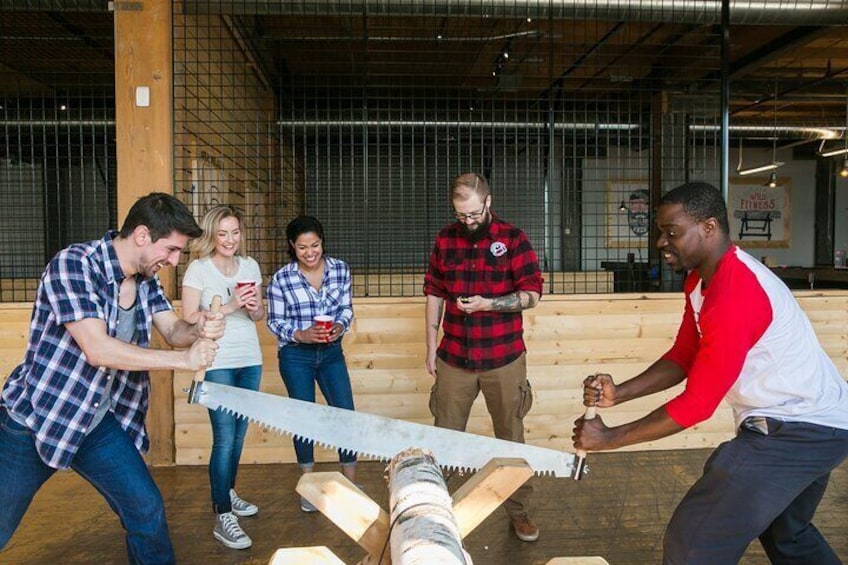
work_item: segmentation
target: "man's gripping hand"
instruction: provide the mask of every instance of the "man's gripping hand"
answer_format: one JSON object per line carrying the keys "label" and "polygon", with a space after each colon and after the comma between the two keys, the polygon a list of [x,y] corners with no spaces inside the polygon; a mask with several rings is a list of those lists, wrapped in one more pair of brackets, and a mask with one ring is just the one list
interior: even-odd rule
{"label": "man's gripping hand", "polygon": [[214,313],[210,311],[204,311],[196,322],[197,334],[199,339],[212,340],[216,340],[223,336],[226,324],[225,318],[222,313]]}

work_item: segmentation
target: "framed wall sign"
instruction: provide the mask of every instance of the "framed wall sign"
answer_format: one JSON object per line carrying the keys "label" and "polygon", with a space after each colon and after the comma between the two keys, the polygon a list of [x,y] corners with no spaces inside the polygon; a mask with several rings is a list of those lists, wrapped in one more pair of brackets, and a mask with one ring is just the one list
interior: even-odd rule
{"label": "framed wall sign", "polygon": [[790,213],[791,209],[790,202],[791,181],[787,178],[779,178],[779,186],[772,188],[765,186],[768,178],[748,178],[744,179],[732,179],[730,183],[727,202],[731,237],[736,245],[746,248],[782,248],[789,247],[791,231]]}
{"label": "framed wall sign", "polygon": [[621,248],[642,248],[647,246],[650,229],[650,194],[648,188],[648,181],[641,179],[631,179],[627,180],[614,180],[607,183],[606,206],[605,210],[606,220],[606,247]]}

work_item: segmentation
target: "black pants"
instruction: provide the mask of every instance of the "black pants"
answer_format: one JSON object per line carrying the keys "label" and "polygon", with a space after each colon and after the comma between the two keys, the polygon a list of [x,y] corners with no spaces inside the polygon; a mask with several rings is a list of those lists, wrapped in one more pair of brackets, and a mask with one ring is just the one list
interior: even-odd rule
{"label": "black pants", "polygon": [[670,565],[720,565],[737,563],[750,543],[758,537],[773,564],[842,564],[811,520],[826,489],[831,471],[848,456],[848,431],[805,423],[781,422],[767,418],[765,433],[742,427],[734,439],[719,446],[706,462],[703,475],[687,493],[675,511],[665,533],[664,544],[664,563]]}

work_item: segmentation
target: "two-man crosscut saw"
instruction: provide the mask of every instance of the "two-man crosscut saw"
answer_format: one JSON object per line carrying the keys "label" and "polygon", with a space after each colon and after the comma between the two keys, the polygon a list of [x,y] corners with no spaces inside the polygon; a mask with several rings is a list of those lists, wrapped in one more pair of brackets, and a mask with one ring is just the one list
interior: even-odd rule
{"label": "two-man crosscut saw", "polygon": [[333,449],[338,449],[382,460],[389,460],[402,451],[415,447],[431,451],[439,465],[451,470],[474,471],[483,467],[493,458],[523,458],[536,474],[579,479],[588,471],[583,458],[571,453],[389,418],[362,412],[348,410],[195,379],[189,392],[189,403],[198,403],[212,410],[221,409],[275,431]]}

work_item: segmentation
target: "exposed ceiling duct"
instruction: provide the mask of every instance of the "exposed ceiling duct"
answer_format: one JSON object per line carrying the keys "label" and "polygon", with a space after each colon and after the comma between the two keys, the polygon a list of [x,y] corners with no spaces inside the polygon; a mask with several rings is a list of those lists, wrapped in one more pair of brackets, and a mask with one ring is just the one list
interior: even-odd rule
{"label": "exposed ceiling duct", "polygon": [[[397,1],[375,0],[350,0],[342,2],[317,2],[313,0],[223,0],[212,2],[205,0],[185,0],[184,5],[187,13],[226,13],[280,15],[317,15],[326,14],[360,16],[364,15],[377,16],[507,17],[522,18],[594,19],[617,21],[638,21],[664,23],[709,24],[720,24],[721,0],[715,0],[524,0],[403,0]],[[732,24],[809,25],[844,25],[848,18],[848,0],[730,0],[730,20]]]}

